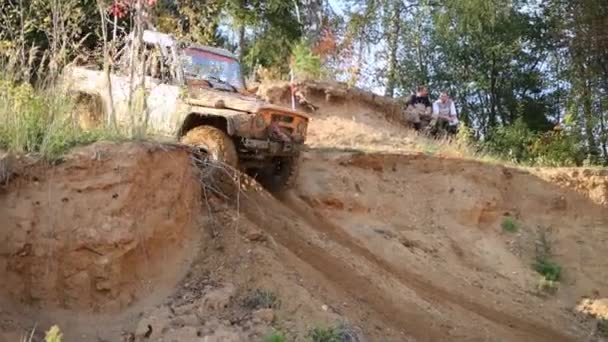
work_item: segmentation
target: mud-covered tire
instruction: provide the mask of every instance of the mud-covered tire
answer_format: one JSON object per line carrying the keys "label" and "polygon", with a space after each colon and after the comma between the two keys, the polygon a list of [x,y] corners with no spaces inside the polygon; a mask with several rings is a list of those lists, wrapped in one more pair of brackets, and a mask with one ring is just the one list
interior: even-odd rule
{"label": "mud-covered tire", "polygon": [[261,173],[257,178],[261,185],[269,191],[275,193],[282,192],[295,187],[299,169],[299,156],[294,156],[292,157],[287,157],[277,158],[274,163]]}
{"label": "mud-covered tire", "polygon": [[210,126],[199,126],[190,130],[182,137],[181,142],[188,145],[204,150],[212,161],[222,163],[234,168],[238,168],[238,157],[235,145],[230,137],[220,129]]}
{"label": "mud-covered tire", "polygon": [[78,94],[72,111],[73,112],[72,116],[80,129],[85,130],[91,130],[103,126],[104,122],[104,110],[102,100],[97,96],[86,94]]}
{"label": "mud-covered tire", "polygon": [[[231,138],[220,129],[210,126],[203,125],[194,128],[188,131],[181,139],[181,143],[192,146],[195,150],[195,155],[197,155],[203,178],[204,181],[210,180],[217,183],[217,189],[227,195],[233,190],[238,166],[238,156],[235,145]],[[213,165],[206,163],[210,161]]]}

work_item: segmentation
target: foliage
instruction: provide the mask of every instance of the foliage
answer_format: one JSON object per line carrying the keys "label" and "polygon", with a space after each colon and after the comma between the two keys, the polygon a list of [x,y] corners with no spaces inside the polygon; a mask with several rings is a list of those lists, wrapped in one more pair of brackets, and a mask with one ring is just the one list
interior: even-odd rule
{"label": "foliage", "polygon": [[561,277],[561,273],[562,269],[561,266],[551,260],[547,257],[537,259],[533,266],[536,272],[542,275],[546,280],[553,281],[559,281]]}
{"label": "foliage", "polygon": [[45,337],[45,342],[61,342],[63,339],[63,335],[60,330],[60,328],[56,325],[54,325],[46,332]]}
{"label": "foliage", "polygon": [[518,119],[513,125],[501,127],[496,129],[491,133],[491,137],[485,141],[484,146],[485,151],[491,154],[513,162],[523,162],[530,161],[532,158],[531,147],[534,143],[536,139],[535,133],[531,131],[521,119]]}
{"label": "foliage", "polygon": [[461,147],[469,147],[473,145],[475,141],[474,140],[474,131],[465,123],[460,121],[456,137],[456,141],[460,148]]}
{"label": "foliage", "polygon": [[[373,86],[389,95],[402,96],[409,94],[421,83],[429,85],[434,96],[441,90],[448,90],[456,101],[460,117],[474,132],[476,137],[503,159],[538,165],[579,165],[584,157],[591,163],[608,162],[608,101],[604,95],[608,90],[608,45],[601,23],[608,21],[608,2],[564,0],[533,1],[523,0],[420,1],[372,0],[351,0],[343,41],[351,47],[357,65],[359,85]],[[564,124],[567,113],[572,121],[560,135],[552,133],[544,136],[555,124]],[[364,48],[373,45],[373,52]]]}
{"label": "foliage", "polygon": [[505,217],[502,222],[501,225],[502,229],[507,232],[512,233],[517,232],[518,228],[518,224],[517,223],[513,218],[509,217]]}
{"label": "foliage", "polygon": [[285,342],[286,340],[284,336],[281,332],[276,331],[271,334],[267,336],[262,340],[265,342]]}
{"label": "foliage", "polygon": [[71,99],[57,89],[36,89],[26,83],[16,84],[10,81],[0,81],[0,148],[20,153],[38,153],[48,160],[55,160],[72,147],[85,144],[104,139],[119,139],[120,135],[104,129],[85,131],[78,127],[72,115],[74,106]]}
{"label": "foliage", "polygon": [[311,330],[309,334],[313,342],[359,342],[360,340],[358,333],[348,324],[344,323],[341,323],[336,326],[323,328],[321,327],[316,327]]}
{"label": "foliage", "polygon": [[552,260],[551,245],[547,237],[547,231],[543,228],[539,228],[539,237],[536,246],[536,259],[533,265],[534,270],[543,276],[548,281],[558,282],[561,278],[562,267]]}
{"label": "foliage", "polygon": [[245,300],[245,306],[246,306],[252,309],[277,309],[281,307],[281,303],[277,296],[274,292],[260,289],[256,289],[255,291],[248,296]]}
{"label": "foliage", "polygon": [[[225,47],[237,53],[247,75],[264,68],[271,77],[286,79],[292,65],[299,78],[318,78],[325,74],[396,97],[410,94],[420,83],[429,85],[434,98],[440,90],[448,90],[456,101],[461,121],[470,129],[458,141],[460,145],[473,146],[470,138],[476,137],[483,151],[514,162],[552,166],[608,163],[608,42],[603,24],[608,20],[608,2],[591,0],[466,0],[345,0],[339,4],[325,0],[178,0],[145,0],[145,27],[170,33],[185,42]],[[76,59],[101,64],[109,61],[98,51],[103,44],[102,32],[110,33],[109,58],[120,48],[114,39],[133,32],[135,20],[132,0],[67,0],[63,1],[5,0],[0,10],[0,65],[19,63],[30,65],[11,76],[20,81],[52,81],[60,72],[62,67]],[[337,15],[331,8],[341,5],[343,15]],[[566,124],[562,131],[550,131],[557,124]]]}
{"label": "foliage", "polygon": [[520,117],[513,125],[501,127],[492,131],[491,136],[482,143],[483,150],[487,153],[512,162],[531,165],[548,166],[576,166],[581,164],[584,158],[584,151],[581,146],[580,139],[573,133],[556,130],[540,133],[532,131]]}
{"label": "foliage", "polygon": [[[32,59],[33,64],[41,64],[46,67],[56,76],[64,65],[71,61],[85,49],[95,49],[99,38],[96,28],[99,27],[96,0],[37,1],[33,0],[6,0],[1,7],[0,14],[0,46],[5,46],[0,51],[0,59],[4,62],[15,55],[23,60],[28,50],[35,49],[39,52],[26,57]],[[25,80],[34,75],[23,75]]]}
{"label": "foliage", "polygon": [[322,67],[321,58],[312,51],[306,42],[302,40],[299,43],[295,44],[292,50],[292,59],[291,66],[296,80],[317,79],[321,77],[322,73]]}
{"label": "foliage", "polygon": [[531,152],[535,160],[534,164],[550,166],[574,166],[581,165],[584,158],[584,150],[579,139],[573,134],[567,132],[557,131],[550,131],[538,136],[531,148]]}
{"label": "foliage", "polygon": [[310,336],[313,342],[342,342],[342,340],[337,329],[333,327],[324,328],[316,327],[310,331]]}

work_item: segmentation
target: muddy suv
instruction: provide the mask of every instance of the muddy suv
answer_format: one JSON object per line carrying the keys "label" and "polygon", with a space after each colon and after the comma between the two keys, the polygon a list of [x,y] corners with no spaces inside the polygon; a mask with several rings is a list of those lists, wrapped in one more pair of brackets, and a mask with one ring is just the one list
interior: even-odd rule
{"label": "muddy suv", "polygon": [[[138,70],[129,72],[120,68],[111,77],[111,98],[103,72],[81,67],[70,68],[67,73],[70,89],[86,107],[81,113],[88,113],[80,121],[88,126],[102,123],[107,117],[111,103],[113,103],[117,123],[128,127],[132,119],[129,114],[129,94],[131,75],[145,74],[147,130],[152,134],[169,135],[186,144],[194,146],[204,154],[206,160],[218,161],[252,175],[268,188],[275,191],[290,186],[295,178],[300,150],[306,138],[308,119],[304,114],[279,106],[267,103],[254,96],[247,94],[237,58],[226,50],[204,46],[182,46],[169,35],[151,31],[145,31],[143,37],[146,47],[145,71]],[[120,55],[126,60],[130,56],[128,44]]]}

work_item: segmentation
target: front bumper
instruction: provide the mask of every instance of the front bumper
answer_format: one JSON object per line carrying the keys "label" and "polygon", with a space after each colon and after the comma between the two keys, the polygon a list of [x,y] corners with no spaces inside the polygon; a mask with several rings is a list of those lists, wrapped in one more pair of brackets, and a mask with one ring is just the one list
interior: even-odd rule
{"label": "front bumper", "polygon": [[262,152],[266,154],[279,156],[284,155],[293,155],[299,153],[302,143],[284,142],[280,142],[264,140],[254,139],[243,139],[243,146],[249,150],[256,152]]}

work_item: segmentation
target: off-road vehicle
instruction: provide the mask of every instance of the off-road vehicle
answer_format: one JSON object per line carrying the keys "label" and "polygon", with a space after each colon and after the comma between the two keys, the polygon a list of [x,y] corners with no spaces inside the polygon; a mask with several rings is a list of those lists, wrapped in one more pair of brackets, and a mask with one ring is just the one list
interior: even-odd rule
{"label": "off-road vehicle", "polygon": [[69,89],[86,108],[80,111],[83,116],[81,121],[90,125],[99,124],[107,120],[112,100],[117,123],[122,126],[131,125],[129,102],[134,102],[133,81],[140,73],[145,75],[147,129],[149,133],[172,136],[185,144],[194,146],[202,151],[207,158],[246,172],[261,181],[263,185],[273,190],[279,190],[291,185],[296,174],[299,154],[306,137],[308,120],[305,114],[267,103],[247,93],[238,60],[233,54],[226,50],[212,47],[183,45],[168,35],[152,31],[144,31],[143,38],[146,48],[146,59],[139,70],[125,70],[121,68],[131,56],[129,42],[119,55],[122,59],[111,77],[111,100],[108,95],[107,78],[103,72],[84,67],[71,67],[66,72]]}

